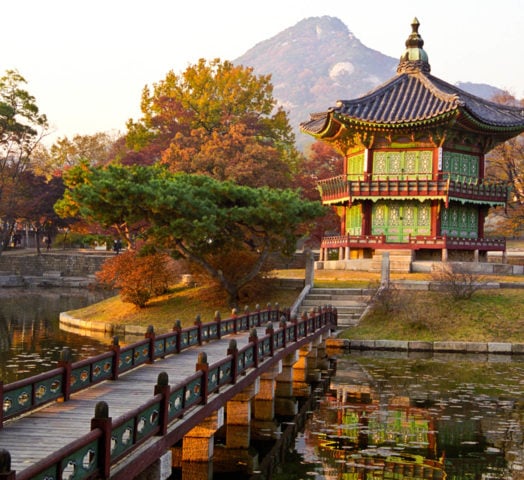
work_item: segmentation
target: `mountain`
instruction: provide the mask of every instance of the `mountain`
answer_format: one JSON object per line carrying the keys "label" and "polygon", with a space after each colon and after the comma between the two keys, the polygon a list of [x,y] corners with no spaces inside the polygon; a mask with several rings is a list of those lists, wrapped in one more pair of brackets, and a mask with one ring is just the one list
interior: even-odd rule
{"label": "mountain", "polygon": [[[253,67],[255,74],[271,74],[274,96],[287,112],[296,135],[297,145],[301,150],[314,140],[310,137],[300,132],[298,128],[300,123],[309,119],[310,113],[324,111],[335,105],[337,100],[347,100],[363,95],[395,75],[399,59],[388,56],[367,47],[359,41],[342,21],[335,17],[324,16],[307,18],[271,38],[257,44],[232,63]],[[461,83],[460,88],[479,96],[491,97],[498,89],[489,86],[470,83]],[[399,44],[399,58],[403,47]]]}

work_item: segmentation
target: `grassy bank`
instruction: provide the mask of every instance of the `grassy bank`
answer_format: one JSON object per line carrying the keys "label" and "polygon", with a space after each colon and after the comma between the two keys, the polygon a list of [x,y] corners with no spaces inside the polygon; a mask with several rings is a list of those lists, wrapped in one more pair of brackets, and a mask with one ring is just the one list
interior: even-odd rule
{"label": "grassy bank", "polygon": [[[481,341],[524,342],[524,289],[478,290],[470,300],[455,301],[441,293],[420,291],[394,291],[387,304],[379,303],[376,309],[357,326],[339,334],[342,338],[438,341],[450,340],[463,341]],[[170,331],[177,319],[185,326],[192,325],[198,314],[204,322],[213,320],[216,311],[220,312],[222,319],[231,316],[231,310],[224,304],[202,296],[202,288],[177,286],[168,293],[151,301],[145,309],[139,309],[131,304],[124,303],[116,296],[85,308],[69,312],[73,317],[106,323],[137,325],[145,328],[153,324],[158,333]],[[377,273],[338,271],[316,271],[315,276],[315,287],[349,287],[360,288],[378,285],[379,277]],[[263,294],[257,300],[263,309],[269,303],[283,307],[291,307],[301,291],[275,288]],[[391,274],[391,280],[431,280],[430,276],[426,274]],[[304,278],[304,270],[286,270],[275,273],[280,278]],[[524,282],[524,278],[496,276],[483,279],[501,282]],[[248,305],[250,311],[255,309],[255,303]]]}

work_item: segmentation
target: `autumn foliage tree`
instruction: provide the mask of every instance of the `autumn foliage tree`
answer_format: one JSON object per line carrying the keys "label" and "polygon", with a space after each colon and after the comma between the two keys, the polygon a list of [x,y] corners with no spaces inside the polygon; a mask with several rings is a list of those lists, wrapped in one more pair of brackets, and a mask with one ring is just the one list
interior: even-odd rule
{"label": "autumn foliage tree", "polygon": [[[511,188],[508,208],[504,210],[500,208],[496,209],[492,212],[498,220],[497,224],[499,229],[505,234],[511,236],[516,236],[524,234],[524,133],[495,147],[488,155],[487,177],[499,181],[505,181]],[[506,92],[493,98],[496,102],[511,105],[519,105],[524,107],[524,100],[517,101],[513,96]]]}
{"label": "autumn foliage tree", "polygon": [[207,175],[221,181],[230,180],[243,185],[255,186],[288,187],[296,168],[299,154],[294,146],[294,136],[283,108],[277,108],[272,93],[273,88],[268,75],[254,76],[252,69],[216,59],[212,61],[200,60],[197,64],[189,66],[180,76],[170,71],[163,80],[143,90],[141,103],[142,117],[138,121],[128,120],[127,144],[136,153],[133,161],[148,164],[160,163],[167,166],[170,171]]}
{"label": "autumn foliage tree", "polygon": [[[258,276],[272,253],[289,254],[294,251],[297,239],[307,224],[323,214],[324,210],[320,203],[303,200],[296,191],[242,186],[231,182],[221,182],[207,176],[168,172],[165,168],[159,167],[109,165],[106,169],[82,165],[69,171],[64,178],[67,189],[62,200],[57,203],[55,208],[62,216],[77,215],[106,227],[114,225],[129,232],[129,226],[141,225],[137,233],[149,249],[163,251],[197,265],[219,284],[228,294],[230,303],[234,305],[238,302],[240,289]],[[249,252],[253,262],[242,270],[242,274],[229,275],[229,264],[235,264],[243,252]]]}
{"label": "autumn foliage tree", "polygon": [[151,298],[165,293],[174,280],[176,275],[173,259],[165,254],[156,253],[142,256],[138,252],[130,250],[115,256],[105,261],[103,266],[96,275],[97,279],[101,284],[113,289],[118,289],[122,301],[133,304],[142,309]]}

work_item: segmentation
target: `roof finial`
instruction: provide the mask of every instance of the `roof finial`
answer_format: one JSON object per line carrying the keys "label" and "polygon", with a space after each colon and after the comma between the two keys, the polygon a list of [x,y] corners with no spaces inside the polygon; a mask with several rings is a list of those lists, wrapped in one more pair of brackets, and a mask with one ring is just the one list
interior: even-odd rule
{"label": "roof finial", "polygon": [[406,49],[401,58],[397,69],[397,73],[414,73],[419,72],[430,73],[430,67],[427,54],[423,48],[424,42],[418,31],[420,24],[416,16],[411,23],[412,31],[405,43]]}

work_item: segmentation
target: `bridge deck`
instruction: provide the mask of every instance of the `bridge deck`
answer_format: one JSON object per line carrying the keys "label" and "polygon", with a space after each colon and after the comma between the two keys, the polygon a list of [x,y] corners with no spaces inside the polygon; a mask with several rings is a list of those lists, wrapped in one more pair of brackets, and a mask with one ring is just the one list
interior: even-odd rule
{"label": "bridge deck", "polygon": [[[154,363],[143,365],[121,375],[117,381],[106,381],[72,395],[69,401],[52,403],[27,415],[5,422],[4,428],[0,430],[0,447],[9,451],[11,455],[11,468],[18,473],[90,431],[90,422],[94,415],[96,402],[105,401],[109,406],[109,416],[115,419],[146,402],[154,396],[154,389],[159,373],[166,371],[169,377],[169,384],[173,386],[195,373],[195,369],[199,352],[205,351],[210,365],[225,358],[231,338],[236,339],[239,350],[248,344],[249,332],[243,332],[232,335],[228,335],[219,340],[193,347]],[[265,328],[259,327],[258,332],[259,336],[264,336]]]}

